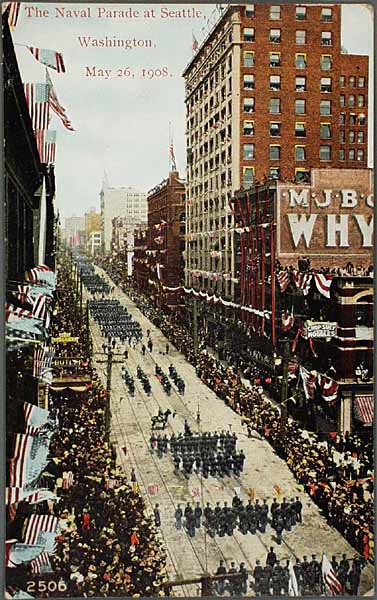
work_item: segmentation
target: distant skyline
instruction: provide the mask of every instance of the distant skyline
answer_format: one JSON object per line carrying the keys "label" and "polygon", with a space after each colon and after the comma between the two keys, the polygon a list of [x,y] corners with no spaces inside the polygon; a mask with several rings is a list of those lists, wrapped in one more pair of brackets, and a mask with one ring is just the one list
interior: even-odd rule
{"label": "distant skyline", "polygon": [[[49,17],[27,17],[25,7],[30,5],[21,4],[19,22],[12,35],[16,52],[23,82],[44,82],[45,68],[33,58],[25,45],[56,50],[63,54],[67,73],[59,74],[49,68],[56,92],[76,131],[66,131],[54,114],[49,127],[57,130],[56,172],[56,201],[62,220],[74,214],[81,216],[92,207],[99,209],[99,197],[105,170],[110,187],[134,187],[146,192],[167,177],[169,166],[169,122],[172,123],[175,154],[180,175],[185,177],[186,157],[184,87],[182,72],[192,57],[193,34],[200,44],[218,13],[214,5],[168,5],[168,9],[174,11],[186,8],[197,8],[204,15],[199,19],[135,19],[54,17],[54,6],[63,7],[73,11],[102,6],[108,10],[118,10],[132,7],[136,10],[160,9],[161,4],[145,5],[49,4],[35,3],[36,8],[49,10]],[[342,5],[342,45],[350,53],[369,55],[370,76],[369,87],[369,167],[373,164],[373,16],[366,5]],[[84,37],[102,39],[107,36],[111,40],[151,40],[152,47],[133,47],[129,49],[110,47],[82,47]],[[117,69],[128,67],[136,71],[167,67],[173,76],[150,79],[119,77],[115,75]],[[92,73],[94,65],[99,69],[114,69],[108,80],[101,77],[86,77],[87,66]]]}

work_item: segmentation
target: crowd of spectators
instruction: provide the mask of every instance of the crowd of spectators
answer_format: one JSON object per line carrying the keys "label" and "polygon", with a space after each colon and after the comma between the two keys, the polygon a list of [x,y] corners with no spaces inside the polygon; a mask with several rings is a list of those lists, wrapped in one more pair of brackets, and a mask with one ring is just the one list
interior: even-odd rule
{"label": "crowd of spectators", "polygon": [[[105,440],[106,394],[90,361],[90,357],[86,357],[75,370],[70,369],[70,376],[86,378],[86,384],[71,382],[65,388],[49,390],[49,410],[52,417],[57,418],[58,426],[50,444],[50,462],[45,469],[45,483],[57,497],[57,501],[45,501],[35,505],[21,503],[13,526],[32,513],[55,515],[58,519],[56,549],[50,557],[51,568],[37,576],[25,564],[16,569],[8,569],[7,580],[9,590],[28,589],[35,579],[39,597],[78,597],[111,596],[130,597],[165,596],[167,580],[166,557],[153,517],[153,511],[148,508],[134,483],[128,480],[118,463],[114,447]],[[57,337],[62,330],[79,339],[77,343],[67,344],[70,356],[84,356],[86,345],[86,324],[79,317],[77,299],[72,288],[71,271],[68,265],[62,265],[59,272],[58,284],[60,288],[52,328],[52,335]],[[56,357],[67,356],[66,347],[62,344],[55,344]],[[46,585],[39,587],[39,579],[56,582],[56,586]]]}
{"label": "crowd of spectators", "polygon": [[[373,478],[373,448],[371,442],[365,442],[357,433],[337,436],[336,441],[329,435],[327,440],[322,440],[315,434],[302,429],[297,422],[290,418],[283,422],[279,408],[273,405],[255,386],[247,387],[242,383],[236,370],[231,367],[226,367],[205,351],[203,342],[198,357],[194,357],[192,336],[186,327],[150,304],[148,298],[138,290],[133,289],[128,282],[127,288],[118,277],[119,284],[131,297],[138,307],[155,325],[161,329],[169,340],[196,368],[198,376],[228,405],[241,416],[250,420],[252,427],[270,443],[278,455],[285,460],[298,481],[322,510],[329,523],[336,528],[355,549],[369,561],[374,561]],[[336,451],[336,444],[340,444],[342,452]]]}

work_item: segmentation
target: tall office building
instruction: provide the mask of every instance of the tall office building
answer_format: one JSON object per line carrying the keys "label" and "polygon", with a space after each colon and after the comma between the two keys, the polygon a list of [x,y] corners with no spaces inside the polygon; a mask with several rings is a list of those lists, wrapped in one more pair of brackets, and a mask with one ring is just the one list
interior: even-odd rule
{"label": "tall office building", "polygon": [[109,186],[106,177],[103,182],[102,189],[100,193],[100,201],[102,221],[102,240],[103,250],[107,252],[111,250],[112,230],[112,222],[115,217],[123,217],[131,223],[147,223],[147,210],[146,193],[131,187],[114,188]]}
{"label": "tall office building", "polygon": [[284,4],[231,5],[227,8],[184,71],[186,91],[188,168],[187,179],[186,285],[218,293],[225,298],[234,298],[236,284],[233,233],[234,224],[229,202],[236,191],[249,188],[256,182],[262,182],[272,177],[282,181],[309,182],[311,168],[365,168],[367,164],[368,57],[347,54],[341,46],[341,5],[302,5]]}

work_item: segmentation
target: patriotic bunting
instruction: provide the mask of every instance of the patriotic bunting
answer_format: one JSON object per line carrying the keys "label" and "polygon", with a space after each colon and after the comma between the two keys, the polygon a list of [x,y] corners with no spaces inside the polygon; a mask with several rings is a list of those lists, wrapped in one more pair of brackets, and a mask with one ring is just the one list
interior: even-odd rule
{"label": "patriotic bunting", "polygon": [[321,393],[323,399],[327,402],[333,402],[337,400],[338,395],[339,385],[337,382],[326,376],[318,373],[318,380],[317,378],[318,383]]}
{"label": "patriotic bunting", "polygon": [[282,293],[284,293],[286,290],[290,282],[290,276],[288,272],[286,271],[280,271],[277,275],[278,282]]}
{"label": "patriotic bunting", "polygon": [[292,328],[294,322],[294,318],[293,313],[289,314],[284,312],[282,314],[281,322],[282,320],[281,328],[283,331],[287,331]]}
{"label": "patriotic bunting", "polygon": [[48,67],[55,69],[59,73],[65,73],[65,67],[63,59],[62,54],[58,52],[53,50],[33,47],[27,47],[36,60]]}
{"label": "patriotic bunting", "polygon": [[373,395],[361,395],[355,396],[354,403],[354,410],[355,418],[360,421],[365,425],[363,426],[369,426],[373,424],[374,414],[374,399]]}
{"label": "patriotic bunting", "polygon": [[333,275],[316,273],[315,275],[314,273],[314,280],[317,288],[319,292],[327,298],[330,298],[330,289],[333,277]]}

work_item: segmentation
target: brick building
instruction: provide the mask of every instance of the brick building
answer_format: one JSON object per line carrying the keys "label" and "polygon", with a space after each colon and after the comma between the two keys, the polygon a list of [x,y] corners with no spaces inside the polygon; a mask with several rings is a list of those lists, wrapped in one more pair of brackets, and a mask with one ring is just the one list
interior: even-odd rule
{"label": "brick building", "polygon": [[363,168],[367,165],[368,77],[368,56],[347,55],[341,47],[341,5],[300,5],[285,3],[229,6],[184,71],[186,90],[188,170],[187,177],[187,198],[186,285],[221,294],[225,298],[234,298],[236,285],[232,220],[228,205],[235,192],[272,177],[285,181],[309,181],[311,168]]}
{"label": "brick building", "polygon": [[133,275],[136,286],[142,291],[145,292],[149,291],[149,285],[148,281],[149,277],[149,271],[147,263],[147,258],[148,228],[146,224],[141,228],[134,231],[134,246],[133,269]]}
{"label": "brick building", "polygon": [[235,297],[241,308],[235,310],[244,334],[227,331],[223,336],[237,335],[237,343],[242,350],[257,362],[262,358],[264,366],[270,365],[270,374],[275,373],[274,352],[282,356],[285,341],[290,340],[290,358],[299,368],[303,367],[308,373],[315,372],[322,382],[334,381],[334,386],[339,386],[336,400],[330,402],[317,390],[315,418],[319,429],[340,427],[343,431],[366,425],[359,418],[356,403],[370,403],[373,384],[373,172],[368,169],[312,169],[310,183],[298,185],[271,181],[237,193],[232,204],[235,220],[236,269],[240,281]]}
{"label": "brick building", "polygon": [[178,172],[174,171],[169,173],[169,177],[148,192],[147,200],[148,206],[148,255],[149,279],[151,294],[157,305],[170,309],[176,307],[180,300],[179,295],[163,288],[168,287],[172,288],[177,287],[183,283],[184,266],[183,255],[185,244],[185,182],[179,178]]}

